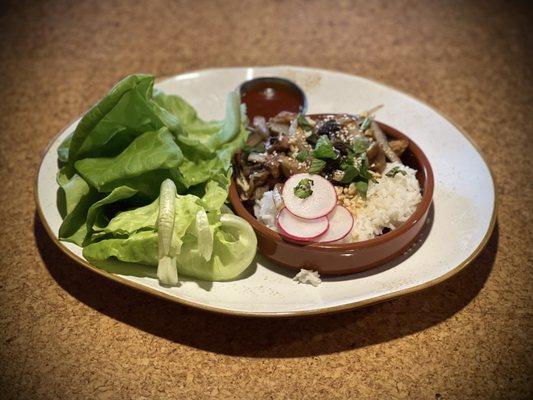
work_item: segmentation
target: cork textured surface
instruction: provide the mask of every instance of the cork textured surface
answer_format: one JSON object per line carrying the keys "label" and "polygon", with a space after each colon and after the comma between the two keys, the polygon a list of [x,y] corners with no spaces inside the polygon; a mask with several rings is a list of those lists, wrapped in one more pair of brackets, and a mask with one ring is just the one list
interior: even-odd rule
{"label": "cork textured surface", "polygon": [[[533,294],[531,281],[533,204],[531,111],[533,104],[531,6],[518,2],[322,1],[205,1],[21,2],[0,4],[0,119],[2,126],[0,133],[0,384],[3,399],[107,399],[182,398],[186,399],[381,398],[460,399],[529,398],[533,395],[531,346]],[[438,109],[469,133],[482,151],[495,176],[499,201],[498,223],[486,248],[470,266],[448,281],[425,291],[368,308],[335,315],[284,320],[268,320],[227,317],[189,309],[121,286],[79,267],[60,252],[48,237],[35,212],[33,186],[42,151],[57,132],[96,101],[119,79],[136,71],[165,76],[208,67],[290,64],[338,70],[368,77],[410,93]]]}

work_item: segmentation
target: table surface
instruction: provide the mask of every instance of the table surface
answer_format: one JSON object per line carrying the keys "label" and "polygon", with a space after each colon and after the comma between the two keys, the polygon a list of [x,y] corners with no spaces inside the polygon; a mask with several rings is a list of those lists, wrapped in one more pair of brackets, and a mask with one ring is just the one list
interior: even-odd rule
{"label": "table surface", "polygon": [[[49,1],[2,4],[0,12],[0,183],[0,332],[0,382],[5,398],[104,398],[272,398],[421,398],[425,399],[526,398],[533,395],[532,373],[532,209],[531,116],[533,100],[531,9],[517,2],[435,1],[414,2],[364,1],[355,2],[285,1],[71,2]],[[56,133],[104,94],[121,77],[139,71],[164,76],[207,67],[290,64],[333,69],[369,77],[408,92],[437,108],[465,129],[479,146],[495,174],[499,203],[498,223],[487,247],[470,266],[445,283],[419,293],[368,308],[330,316],[283,320],[268,320],[225,317],[189,309],[116,284],[82,268],[66,258],[48,238],[35,211],[33,184],[43,148]]]}

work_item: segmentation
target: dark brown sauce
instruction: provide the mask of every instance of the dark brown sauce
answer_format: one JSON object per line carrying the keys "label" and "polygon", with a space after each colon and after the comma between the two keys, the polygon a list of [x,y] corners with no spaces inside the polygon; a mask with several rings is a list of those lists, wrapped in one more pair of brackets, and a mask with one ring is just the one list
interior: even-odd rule
{"label": "dark brown sauce", "polygon": [[242,103],[246,104],[247,110],[247,116],[251,121],[256,116],[262,116],[268,119],[276,115],[281,111],[300,112],[304,113],[306,110],[306,101],[305,96],[299,87],[287,80],[276,78],[260,78],[242,83],[240,90]]}

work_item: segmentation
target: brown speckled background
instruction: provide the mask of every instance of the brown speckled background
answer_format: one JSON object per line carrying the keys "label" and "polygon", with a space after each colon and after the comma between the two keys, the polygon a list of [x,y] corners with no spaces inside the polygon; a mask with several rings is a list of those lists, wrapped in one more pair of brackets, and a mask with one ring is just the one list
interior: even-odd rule
{"label": "brown speckled background", "polygon": [[[513,399],[533,397],[532,306],[532,145],[533,79],[532,8],[524,2],[466,1],[375,2],[265,1],[80,1],[0,2],[0,397],[12,399],[202,399],[207,398],[264,399],[299,398],[336,399]],[[498,224],[486,249],[474,263],[449,281],[427,291],[368,308],[336,315],[292,320],[264,320],[223,317],[185,308],[109,282],[69,261],[47,237],[35,213],[33,186],[41,152],[51,138],[128,73],[144,71],[164,76],[209,66],[292,64],[334,69],[370,77],[409,92],[449,115],[475,139],[494,171],[500,203]]]}

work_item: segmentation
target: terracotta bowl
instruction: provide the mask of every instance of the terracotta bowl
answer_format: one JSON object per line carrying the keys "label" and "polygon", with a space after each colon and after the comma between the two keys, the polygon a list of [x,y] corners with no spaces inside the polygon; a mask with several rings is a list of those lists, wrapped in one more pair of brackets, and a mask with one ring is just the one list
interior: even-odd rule
{"label": "terracotta bowl", "polygon": [[417,209],[407,221],[395,230],[386,233],[373,239],[347,244],[298,244],[284,240],[278,233],[268,228],[257,220],[241,202],[235,182],[231,184],[229,194],[230,201],[237,215],[247,220],[255,230],[258,241],[258,249],[261,254],[275,263],[288,268],[296,270],[303,268],[316,270],[322,275],[340,275],[360,272],[380,265],[392,260],[405,252],[417,237],[425,223],[432,200],[434,185],[433,173],[428,159],[417,145],[405,135],[397,130],[382,123],[378,123],[389,138],[409,139],[410,145],[402,156],[402,162],[418,171],[416,176],[422,189],[422,199]]}

